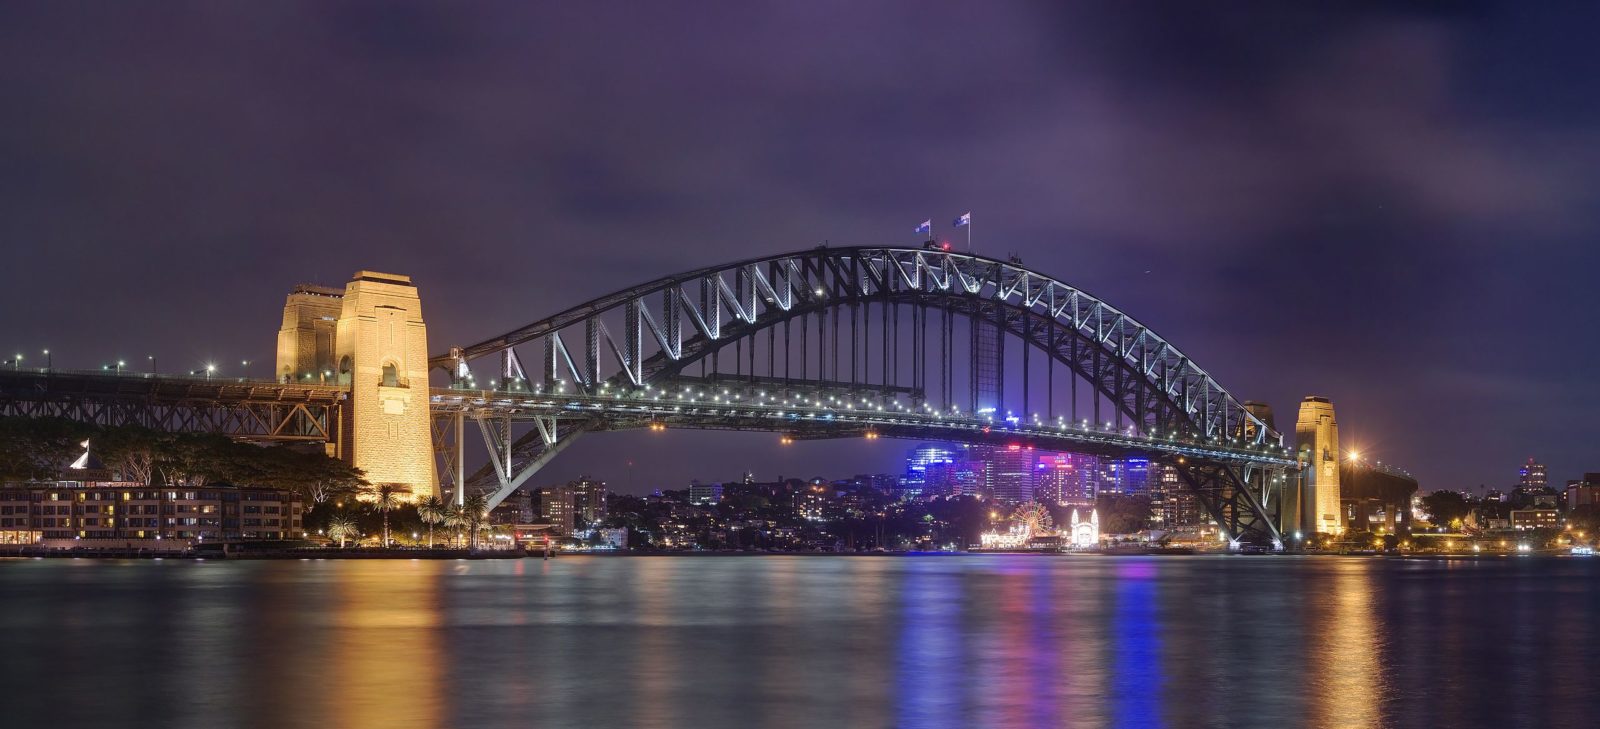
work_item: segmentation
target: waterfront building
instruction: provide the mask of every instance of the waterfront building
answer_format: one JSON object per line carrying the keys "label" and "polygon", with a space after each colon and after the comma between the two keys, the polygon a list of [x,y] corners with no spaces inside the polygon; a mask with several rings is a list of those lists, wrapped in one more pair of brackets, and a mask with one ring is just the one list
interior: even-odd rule
{"label": "waterfront building", "polygon": [[1338,440],[1338,429],[1333,406],[1328,398],[1308,395],[1301,403],[1296,427],[1297,447],[1304,466],[1302,472],[1302,492],[1300,500],[1300,521],[1303,529],[1309,533],[1340,533],[1343,529],[1341,518],[1339,468],[1341,457]]}
{"label": "waterfront building", "polygon": [[52,482],[9,483],[0,488],[0,544],[36,545],[53,548],[94,547],[177,549],[199,541],[278,540],[304,537],[300,497],[289,490],[219,485],[200,487],[158,487],[126,482],[56,481]]}
{"label": "waterfront building", "polygon": [[1089,520],[1081,520],[1077,509],[1073,509],[1071,514],[1070,537],[1072,546],[1079,549],[1097,547],[1099,543],[1099,533],[1098,510],[1092,510]]}
{"label": "waterfront building", "polygon": [[1523,530],[1541,528],[1555,529],[1560,527],[1560,511],[1553,508],[1525,508],[1523,509],[1513,509],[1509,515],[1509,525],[1511,529]]}

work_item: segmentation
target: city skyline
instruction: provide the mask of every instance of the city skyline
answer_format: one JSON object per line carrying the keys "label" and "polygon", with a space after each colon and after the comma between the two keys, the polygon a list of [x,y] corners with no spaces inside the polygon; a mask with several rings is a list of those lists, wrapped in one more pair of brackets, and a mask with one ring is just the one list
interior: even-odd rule
{"label": "city skyline", "polygon": [[[997,10],[970,18],[956,6],[854,10],[821,24],[811,10],[744,9],[740,39],[652,8],[620,30],[581,14],[493,16],[406,4],[382,25],[355,24],[337,7],[219,8],[204,16],[159,17],[142,7],[111,8],[89,19],[52,6],[9,7],[1,33],[8,68],[0,86],[22,114],[0,146],[1,230],[13,262],[0,277],[0,303],[17,312],[0,347],[63,367],[158,363],[168,372],[269,362],[276,300],[297,281],[339,282],[350,271],[370,267],[412,273],[428,299],[434,352],[663,272],[824,242],[916,242],[910,227],[929,217],[943,236],[952,217],[974,210],[978,253],[1011,254],[1113,302],[1170,337],[1242,397],[1269,402],[1282,413],[1308,394],[1340,404],[1342,436],[1365,453],[1413,471],[1428,489],[1497,487],[1508,465],[1536,454],[1562,481],[1592,469],[1594,434],[1583,409],[1596,393],[1582,369],[1596,345],[1579,337],[1570,351],[1537,351],[1589,325],[1583,273],[1595,267],[1592,173],[1571,161],[1598,109],[1566,80],[1594,69],[1577,21],[1536,8],[1345,11],[1272,8],[1245,15],[1107,9]],[[551,466],[557,479],[623,458],[688,479],[701,458],[738,459],[757,449],[766,463],[878,460],[873,443],[806,444],[785,450],[770,436],[612,434],[581,443]],[[788,33],[794,27],[826,27],[823,58]],[[905,24],[924,31],[890,39],[864,29]],[[653,67],[618,46],[682,60]],[[1482,348],[1485,337],[1515,338],[1531,347]],[[417,94],[418,79],[438,79],[449,92]],[[1168,72],[1179,54],[1212,60]],[[250,28],[330,28],[259,36]],[[528,286],[524,271],[564,271]],[[1119,44],[1104,39],[1143,37],[1179,42]],[[1540,38],[1538,55],[1521,54],[1526,37]],[[927,53],[944,45],[989,52]],[[1256,298],[1273,305],[1239,315]]]}

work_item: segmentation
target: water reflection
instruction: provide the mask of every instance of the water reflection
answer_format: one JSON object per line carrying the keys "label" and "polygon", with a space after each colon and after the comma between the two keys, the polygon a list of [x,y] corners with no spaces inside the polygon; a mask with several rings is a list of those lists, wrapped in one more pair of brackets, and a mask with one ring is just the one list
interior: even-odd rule
{"label": "water reflection", "polygon": [[1307,626],[1308,662],[1304,669],[1313,687],[1309,709],[1314,726],[1359,729],[1382,726],[1382,707],[1380,659],[1385,649],[1383,637],[1376,624],[1370,570],[1375,563],[1369,560],[1342,559],[1318,564],[1332,570],[1328,583],[1316,585],[1320,593],[1311,597],[1314,607]]}
{"label": "water reflection", "polygon": [[583,558],[499,563],[341,561],[250,563],[40,561],[0,563],[0,635],[7,635],[8,659],[0,663],[8,726],[94,727],[773,726],[1041,727],[1214,726],[1585,726],[1600,709],[1600,678],[1584,664],[1598,632],[1586,618],[1600,609],[1600,560],[1501,560],[1464,564],[1353,559],[949,557],[854,558],[822,557]]}
{"label": "water reflection", "polygon": [[[445,561],[382,562],[358,560],[344,564],[332,586],[335,593],[329,617],[332,626],[326,687],[318,702],[331,719],[330,725],[355,729],[440,726],[444,715],[440,671],[441,651],[439,577]],[[303,668],[315,671],[321,668],[314,664]]]}
{"label": "water reflection", "polygon": [[1164,682],[1160,657],[1161,626],[1157,619],[1155,565],[1148,561],[1127,561],[1118,566],[1116,588],[1116,604],[1111,623],[1114,649],[1111,656],[1112,722],[1114,726],[1156,726],[1160,715],[1160,688]]}
{"label": "water reflection", "polygon": [[958,725],[962,715],[962,680],[964,653],[958,626],[964,598],[958,577],[949,570],[942,557],[913,557],[906,566],[900,591],[901,627],[896,660],[895,713],[899,726],[937,727]]}

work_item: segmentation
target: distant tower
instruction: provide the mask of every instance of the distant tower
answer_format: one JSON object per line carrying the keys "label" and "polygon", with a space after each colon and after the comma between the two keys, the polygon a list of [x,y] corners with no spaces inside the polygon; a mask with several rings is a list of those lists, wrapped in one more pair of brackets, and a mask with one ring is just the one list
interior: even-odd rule
{"label": "distant tower", "polygon": [[1311,533],[1338,533],[1342,531],[1340,498],[1338,430],[1331,401],[1325,397],[1312,396],[1304,398],[1300,406],[1296,428],[1297,446],[1305,459],[1301,522],[1305,530]]}
{"label": "distant tower", "polygon": [[336,361],[335,339],[337,323],[342,311],[343,290],[337,288],[309,285],[299,285],[288,296],[284,311],[283,324],[278,337],[276,379],[281,382],[317,383],[332,382]]}
{"label": "distant tower", "polygon": [[1542,491],[1548,486],[1547,479],[1546,466],[1530,457],[1519,471],[1519,488],[1534,491]]}
{"label": "distant tower", "polygon": [[[1257,401],[1247,401],[1242,404],[1245,410],[1266,424],[1267,428],[1273,431],[1277,430],[1275,423],[1274,415],[1270,405]],[[1247,432],[1247,435],[1254,435],[1254,432]]]}
{"label": "distant tower", "polygon": [[411,498],[425,498],[436,491],[430,424],[427,339],[417,290],[407,276],[359,270],[344,290],[302,285],[289,294],[278,339],[277,379],[344,385],[351,389],[332,453],[364,471],[369,482],[398,484],[409,489]]}

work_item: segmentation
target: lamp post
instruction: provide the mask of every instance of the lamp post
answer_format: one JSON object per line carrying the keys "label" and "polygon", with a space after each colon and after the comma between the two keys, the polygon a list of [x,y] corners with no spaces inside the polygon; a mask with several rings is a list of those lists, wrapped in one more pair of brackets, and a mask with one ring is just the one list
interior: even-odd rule
{"label": "lamp post", "polygon": [[14,371],[20,370],[20,364],[23,357],[20,353],[16,355],[13,362],[14,366]]}
{"label": "lamp post", "polygon": [[119,377],[122,371],[125,366],[125,361],[121,360],[116,361],[116,373]]}
{"label": "lamp post", "polygon": [[51,353],[49,349],[44,349],[43,352],[47,359],[47,364],[46,369],[49,370],[51,369]]}
{"label": "lamp post", "polygon": [[216,369],[216,365],[208,363],[205,368],[206,375],[206,379],[210,380],[212,376]]}
{"label": "lamp post", "polygon": [[247,377],[247,373],[247,369],[250,363],[250,360],[242,360],[241,363],[242,368],[246,370],[243,374]]}
{"label": "lamp post", "polygon": [[152,376],[156,374],[156,359],[154,355],[148,355],[147,358],[149,360],[150,372]]}

